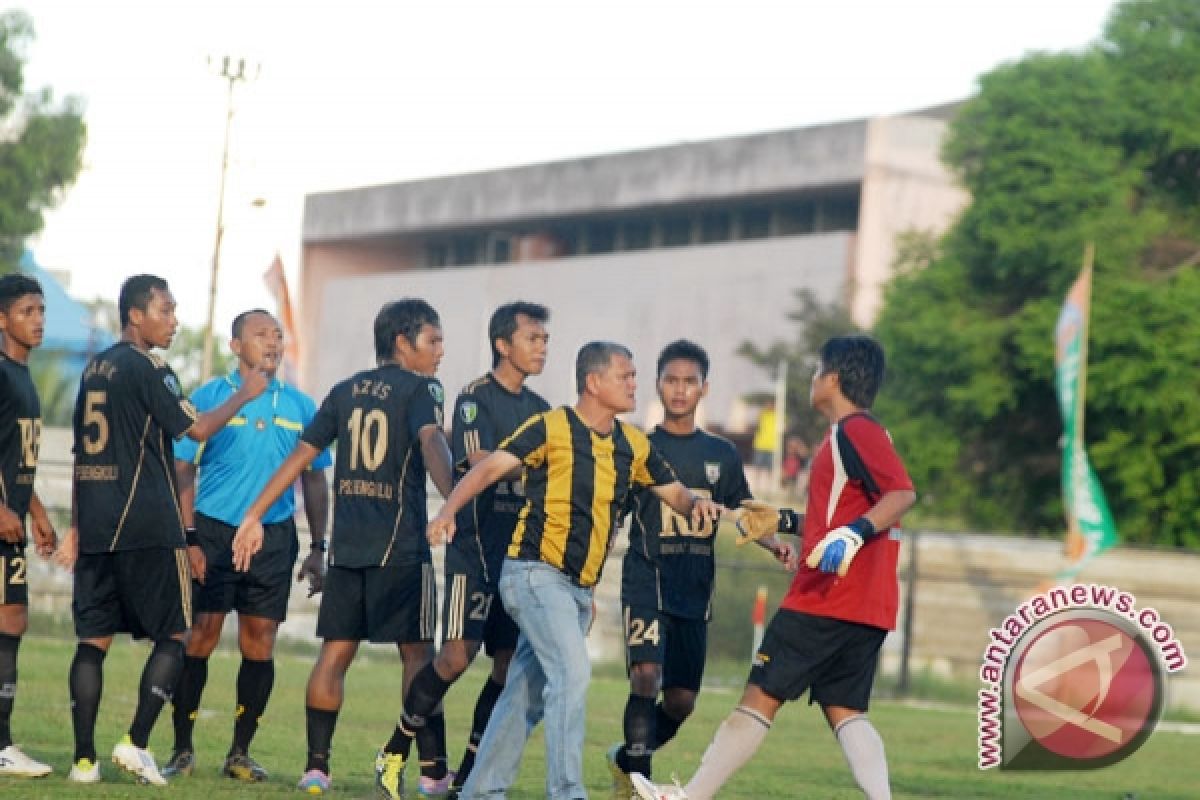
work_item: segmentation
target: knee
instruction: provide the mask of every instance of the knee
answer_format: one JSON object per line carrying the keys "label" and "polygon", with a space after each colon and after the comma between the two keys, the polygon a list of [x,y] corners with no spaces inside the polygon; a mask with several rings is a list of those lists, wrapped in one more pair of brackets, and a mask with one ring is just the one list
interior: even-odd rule
{"label": "knee", "polygon": [[630,685],[632,693],[641,697],[653,698],[658,694],[661,674],[658,665],[653,663],[643,662],[634,664],[630,670]]}
{"label": "knee", "polygon": [[194,624],[186,638],[186,653],[193,658],[206,658],[210,656],[219,642],[223,619],[207,615],[202,615],[197,617]]}
{"label": "knee", "polygon": [[474,653],[461,646],[444,646],[437,654],[435,662],[435,668],[442,679],[448,681],[454,681],[465,672],[473,659]]}
{"label": "knee", "polygon": [[694,694],[690,694],[686,696],[677,696],[669,695],[663,698],[663,710],[667,715],[673,719],[681,722],[689,717],[694,711],[696,699]]}

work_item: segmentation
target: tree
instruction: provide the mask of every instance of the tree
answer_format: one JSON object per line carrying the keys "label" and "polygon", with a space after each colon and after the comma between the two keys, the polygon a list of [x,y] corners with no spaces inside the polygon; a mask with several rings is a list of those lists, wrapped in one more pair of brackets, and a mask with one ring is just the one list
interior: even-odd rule
{"label": "tree", "polygon": [[737,353],[766,370],[773,378],[782,360],[787,362],[786,404],[788,432],[797,434],[809,444],[819,441],[828,427],[827,421],[809,406],[809,386],[822,343],[832,336],[858,331],[844,305],[838,304],[821,304],[812,290],[802,289],[794,292],[797,303],[796,309],[788,313],[788,319],[797,324],[797,337],[793,342],[775,341],[764,349],[747,340],[741,344]]}
{"label": "tree", "polygon": [[972,203],[936,248],[925,269],[901,271],[889,288],[875,332],[888,350],[890,383],[878,406],[906,457],[926,510],[987,528],[1061,532],[1063,524],[1059,479],[1061,425],[1053,391],[1053,328],[1066,290],[1078,273],[1085,242],[1097,243],[1087,387],[1086,435],[1090,454],[1125,540],[1200,547],[1200,437],[1193,431],[1200,414],[1200,326],[1195,313],[1200,297],[1200,98],[1200,5],[1190,0],[1149,0],[1118,5],[1100,42],[1082,53],[1036,54],[988,73],[951,125],[943,156],[972,196]]}
{"label": "tree", "polygon": [[[177,375],[185,392],[189,394],[202,384],[201,376],[204,344],[204,330],[180,326],[170,348],[166,353],[166,358]],[[235,363],[235,358],[228,350],[222,347],[219,336],[212,341],[212,375],[220,376],[231,371]]]}
{"label": "tree", "polygon": [[61,200],[63,191],[74,182],[81,168],[86,132],[80,103],[72,97],[56,104],[50,89],[45,88],[29,93],[24,90],[24,69],[26,49],[35,36],[31,19],[21,11],[0,12],[0,273],[14,269],[27,237],[41,230],[44,223],[43,212]]}

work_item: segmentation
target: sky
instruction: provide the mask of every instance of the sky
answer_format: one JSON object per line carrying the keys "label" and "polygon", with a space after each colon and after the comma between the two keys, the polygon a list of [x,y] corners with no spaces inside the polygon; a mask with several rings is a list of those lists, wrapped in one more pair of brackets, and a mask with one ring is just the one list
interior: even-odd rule
{"label": "sky", "polygon": [[678,0],[411,1],[122,0],[27,0],[16,4],[32,16],[38,35],[28,53],[27,86],[82,98],[89,134],[82,175],[30,245],[42,266],[71,272],[70,290],[77,298],[115,297],[123,278],[140,271],[160,274],[172,284],[185,325],[204,324],[215,237],[227,85],[213,65],[226,55],[245,59],[252,79],[236,85],[216,318],[219,331],[243,308],[270,304],[260,277],[277,251],[296,287],[303,196],[311,192],[495,168],[900,112],[969,97],[980,74],[1034,50],[1080,50],[1101,35],[1112,0],[789,0]]}

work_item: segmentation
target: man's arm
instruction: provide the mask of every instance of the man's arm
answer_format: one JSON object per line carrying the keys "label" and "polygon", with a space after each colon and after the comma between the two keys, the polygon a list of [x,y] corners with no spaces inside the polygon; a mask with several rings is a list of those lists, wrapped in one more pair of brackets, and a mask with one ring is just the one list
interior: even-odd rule
{"label": "man's arm", "polygon": [[679,514],[692,520],[694,529],[701,529],[705,523],[710,522],[715,526],[722,512],[723,507],[709,499],[698,496],[677,480],[670,483],[649,487],[652,492]]}
{"label": "man's arm", "polygon": [[917,493],[910,489],[887,491],[868,512],[854,521],[828,532],[816,545],[805,560],[806,566],[828,573],[836,573],[840,576],[845,576],[853,559],[866,540],[896,523],[915,502]]}
{"label": "man's arm", "polygon": [[452,458],[444,432],[436,425],[424,425],[419,431],[418,435],[425,464],[427,469],[437,488],[445,499],[450,495],[453,486],[452,465]]}
{"label": "man's arm", "polygon": [[197,442],[206,441],[222,429],[244,404],[262,394],[269,384],[269,379],[263,371],[254,370],[244,377],[237,390],[220,405],[211,410],[197,415],[192,425],[184,433]]}
{"label": "man's arm", "polygon": [[454,534],[454,518],[456,513],[478,494],[513,470],[520,467],[521,459],[503,449],[492,453],[468,471],[449,494],[442,508],[430,522],[427,528],[427,538],[432,546],[437,546],[452,539]]}
{"label": "man's arm", "polygon": [[297,582],[308,579],[310,597],[323,590],[325,543],[328,517],[328,483],[323,469],[309,469],[301,475],[301,487],[310,534],[311,546],[309,555],[304,559],[297,575]]}
{"label": "man's arm", "polygon": [[179,459],[174,461],[178,490],[181,519],[184,526],[188,560],[192,578],[204,585],[207,565],[205,555],[196,540],[195,517],[194,511],[196,467],[192,462]]}
{"label": "man's arm", "polygon": [[301,440],[277,470],[248,509],[232,543],[235,570],[243,572],[248,570],[251,558],[261,549],[263,538],[262,516],[284,492],[289,490],[302,473],[322,451]]}
{"label": "man's arm", "polygon": [[70,526],[67,533],[63,538],[54,554],[55,563],[67,570],[72,571],[77,560],[79,548],[78,537],[78,505],[77,501],[78,487],[77,472],[76,468],[78,457],[74,456],[72,463]]}
{"label": "man's arm", "polygon": [[35,490],[31,496],[29,511],[33,529],[36,551],[41,557],[47,557],[53,553],[57,545],[57,533],[42,502]]}

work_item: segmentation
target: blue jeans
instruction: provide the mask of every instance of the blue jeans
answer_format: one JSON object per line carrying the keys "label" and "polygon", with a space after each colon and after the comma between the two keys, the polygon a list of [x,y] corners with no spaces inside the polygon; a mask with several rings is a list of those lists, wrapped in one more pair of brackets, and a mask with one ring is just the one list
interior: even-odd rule
{"label": "blue jeans", "polygon": [[544,719],[547,772],[546,797],[552,800],[586,800],[587,794],[583,784],[583,752],[587,690],[591,672],[585,638],[592,617],[592,590],[576,586],[560,570],[543,562],[505,560],[498,586],[500,597],[521,631],[502,694],[498,699],[481,742],[474,767],[461,795],[462,800],[503,798],[517,775],[526,740],[538,721]]}

